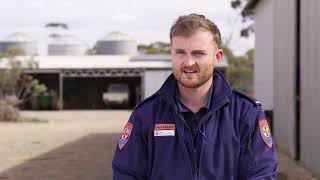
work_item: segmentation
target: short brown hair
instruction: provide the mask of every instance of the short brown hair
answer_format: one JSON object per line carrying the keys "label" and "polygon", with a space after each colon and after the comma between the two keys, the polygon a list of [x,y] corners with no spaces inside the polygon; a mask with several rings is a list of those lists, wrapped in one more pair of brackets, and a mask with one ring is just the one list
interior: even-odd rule
{"label": "short brown hair", "polygon": [[220,32],[217,26],[211,20],[207,19],[204,15],[194,14],[190,14],[188,15],[184,15],[179,17],[172,26],[170,30],[170,41],[172,41],[173,36],[177,36],[180,35],[188,37],[188,36],[192,35],[196,31],[201,28],[205,29],[211,32],[213,36],[213,39],[219,47],[221,43],[221,37]]}

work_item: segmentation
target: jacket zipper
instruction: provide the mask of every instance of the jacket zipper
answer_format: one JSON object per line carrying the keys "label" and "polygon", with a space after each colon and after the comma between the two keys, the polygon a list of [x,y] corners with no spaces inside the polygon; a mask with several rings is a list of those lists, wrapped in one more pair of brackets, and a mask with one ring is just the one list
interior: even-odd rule
{"label": "jacket zipper", "polygon": [[184,122],[184,126],[188,128],[189,133],[192,135],[191,142],[192,149],[193,153],[193,165],[192,165],[194,176],[196,176],[197,177],[199,172],[196,158],[196,149],[194,147],[194,138],[192,134],[191,129],[189,128],[182,115],[177,113],[181,121],[182,120]]}
{"label": "jacket zipper", "polygon": [[[193,162],[194,162],[193,166],[193,170],[195,174],[194,174],[196,179],[198,179],[200,163],[198,166],[197,164],[196,155],[196,149],[194,147],[194,141],[192,136],[191,140],[192,144],[193,156]],[[200,119],[202,119],[206,118],[213,114],[221,107],[230,101],[226,97],[216,108],[211,110],[205,115]],[[181,120],[183,121],[185,127],[186,126],[188,128],[189,132],[190,133],[192,134],[191,130],[188,126],[183,117],[176,109],[176,113],[180,119]],[[198,132],[200,127],[201,127],[204,122],[205,124],[205,121],[200,121],[196,130],[196,132]],[[168,96],[166,96],[172,104],[175,104],[175,102]],[[174,107],[176,108],[175,105]],[[200,162],[200,158],[199,161]]]}

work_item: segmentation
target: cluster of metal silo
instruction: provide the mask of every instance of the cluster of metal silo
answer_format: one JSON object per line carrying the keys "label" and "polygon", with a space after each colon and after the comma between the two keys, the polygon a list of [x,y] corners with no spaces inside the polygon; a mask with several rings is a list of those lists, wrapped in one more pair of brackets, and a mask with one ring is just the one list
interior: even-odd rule
{"label": "cluster of metal silo", "polygon": [[75,36],[71,35],[60,35],[53,37],[53,38],[52,42],[48,45],[48,55],[74,55],[72,56],[81,55],[85,55],[88,51],[89,48],[87,44]]}
{"label": "cluster of metal silo", "polygon": [[18,32],[17,32],[8,36],[2,40],[0,40],[0,52],[3,53],[10,51],[15,51],[17,54],[22,55],[36,55],[38,54],[38,50],[37,43],[30,35],[24,33]]}
{"label": "cluster of metal silo", "polygon": [[[53,33],[52,40],[48,45],[48,55],[64,55],[79,56],[88,54],[88,53],[100,55],[133,55],[137,53],[137,42],[131,37],[129,35],[119,31],[113,31],[103,38],[97,41],[93,51],[90,51],[89,45],[74,35],[62,33]],[[10,35],[3,40],[0,40],[0,53],[6,52],[10,50],[15,50],[20,55],[39,55],[38,51],[37,42],[27,34],[19,32]]]}
{"label": "cluster of metal silo", "polygon": [[96,54],[105,55],[117,55],[121,54],[128,55],[136,54],[137,52],[137,42],[132,38],[128,35],[119,31],[114,31],[110,33],[105,37],[97,41],[95,48],[96,52]]}

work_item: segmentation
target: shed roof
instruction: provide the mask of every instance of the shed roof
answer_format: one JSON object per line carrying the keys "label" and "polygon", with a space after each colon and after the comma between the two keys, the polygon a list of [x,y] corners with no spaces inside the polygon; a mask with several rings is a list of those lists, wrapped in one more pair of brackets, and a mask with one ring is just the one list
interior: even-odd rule
{"label": "shed roof", "polygon": [[[93,56],[36,56],[32,58],[38,65],[40,69],[115,69],[126,68],[165,69],[171,69],[171,56],[167,55],[143,55],[138,56],[116,55],[104,55],[98,56]],[[217,64],[217,67],[226,67],[229,65],[225,57],[223,60]],[[21,56],[16,58],[22,61],[31,58],[26,56]],[[0,67],[5,68],[5,61],[0,61]]]}

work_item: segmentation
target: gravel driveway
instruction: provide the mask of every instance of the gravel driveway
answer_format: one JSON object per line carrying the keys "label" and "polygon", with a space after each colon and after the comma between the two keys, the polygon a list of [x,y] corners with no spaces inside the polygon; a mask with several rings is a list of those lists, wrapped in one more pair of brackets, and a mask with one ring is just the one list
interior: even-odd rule
{"label": "gravel driveway", "polygon": [[130,115],[131,111],[65,111],[57,112],[43,111],[39,112],[33,111],[24,111],[21,116],[28,117],[36,117],[50,121],[47,123],[0,123],[0,180],[4,179],[13,180],[101,180],[111,179],[111,163],[112,157],[120,132]]}

